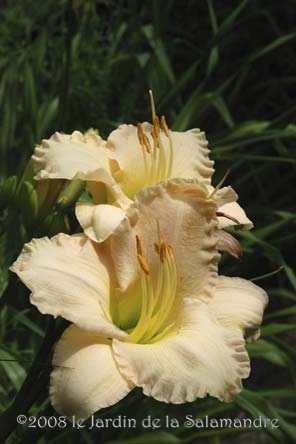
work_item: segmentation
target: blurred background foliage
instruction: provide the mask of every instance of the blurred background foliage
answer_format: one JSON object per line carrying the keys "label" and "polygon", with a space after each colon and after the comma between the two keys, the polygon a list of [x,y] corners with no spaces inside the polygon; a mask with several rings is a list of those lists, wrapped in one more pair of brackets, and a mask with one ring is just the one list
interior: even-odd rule
{"label": "blurred background foliage", "polygon": [[[6,443],[68,444],[76,440],[87,443],[212,443],[291,443],[296,441],[296,356],[295,341],[296,313],[295,234],[296,104],[296,9],[294,0],[230,0],[226,2],[215,0],[160,1],[112,0],[49,0],[45,2],[2,0],[0,12],[0,179],[0,308],[0,413],[11,407],[3,416],[0,430],[13,431]],[[203,419],[206,415],[215,418],[279,418],[280,428],[169,429],[157,430],[114,428],[84,430],[16,426],[16,412],[38,416],[57,415],[48,403],[48,378],[52,345],[65,325],[38,313],[29,303],[27,289],[8,272],[8,268],[19,253],[23,243],[33,237],[80,230],[73,214],[74,203],[83,190],[83,183],[68,184],[64,182],[35,184],[29,160],[34,146],[55,131],[69,132],[96,127],[105,138],[120,122],[133,123],[151,119],[147,90],[153,88],[158,114],[165,114],[171,128],[181,130],[198,127],[206,132],[216,164],[215,183],[231,168],[227,183],[232,185],[240,196],[240,202],[256,225],[252,232],[234,232],[243,244],[244,256],[240,263],[223,256],[220,268],[222,274],[253,279],[268,274],[258,282],[269,293],[270,301],[263,324],[261,340],[248,346],[252,362],[252,371],[243,391],[232,404],[223,404],[210,398],[179,406],[165,405],[144,397],[139,390],[134,392],[116,406],[97,415],[104,419],[123,415],[140,420],[149,414],[164,421],[166,415],[179,419],[182,425],[187,413]]]}

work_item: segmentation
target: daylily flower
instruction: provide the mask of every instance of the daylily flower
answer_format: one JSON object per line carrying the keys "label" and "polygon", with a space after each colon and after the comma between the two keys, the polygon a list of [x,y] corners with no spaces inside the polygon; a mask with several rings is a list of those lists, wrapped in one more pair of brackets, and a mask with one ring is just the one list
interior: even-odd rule
{"label": "daylily flower", "polygon": [[[209,158],[208,143],[203,132],[198,129],[194,129],[184,132],[170,131],[163,116],[160,120],[153,112],[153,124],[146,123],[140,123],[136,126],[124,124],[110,134],[106,142],[95,133],[82,134],[78,131],[74,131],[71,135],[56,133],[48,140],[43,140],[40,146],[35,147],[35,153],[32,157],[37,180],[42,179],[71,179],[79,178],[87,181],[89,190],[93,198],[93,203],[78,202],[76,206],[76,215],[85,233],[93,240],[100,242],[106,239],[124,218],[127,209],[133,201],[136,192],[142,188],[156,184],[163,180],[174,178],[194,179],[207,186],[211,189],[211,179],[213,172],[213,163]],[[229,225],[239,225],[244,229],[249,229],[253,226],[243,210],[235,201],[237,197],[235,194],[234,201],[219,209],[221,213],[218,217],[221,229]]]}
{"label": "daylily flower", "polygon": [[102,408],[112,405],[120,400],[136,386],[142,388],[144,394],[168,403],[183,403],[210,395],[224,401],[231,401],[242,388],[242,379],[248,377],[250,368],[248,355],[245,349],[245,341],[257,337],[267,299],[265,292],[257,286],[243,279],[217,276],[217,266],[219,255],[217,249],[219,228],[216,214],[219,202],[226,201],[225,195],[231,192],[219,190],[212,196],[205,186],[189,180],[171,180],[144,189],[137,193],[123,220],[105,243],[93,243],[85,234],[72,235],[60,234],[52,238],[35,239],[26,245],[12,268],[32,292],[31,301],[42,313],[63,317],[73,323],[64,333],[58,343],[54,354],[50,388],[51,402],[58,412],[69,417],[85,418]]}

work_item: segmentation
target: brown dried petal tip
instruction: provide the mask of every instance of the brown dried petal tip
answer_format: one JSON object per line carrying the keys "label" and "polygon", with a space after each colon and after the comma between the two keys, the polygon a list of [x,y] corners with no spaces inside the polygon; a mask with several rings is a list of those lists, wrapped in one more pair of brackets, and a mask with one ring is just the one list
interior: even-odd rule
{"label": "brown dried petal tip", "polygon": [[218,237],[218,250],[229,254],[235,258],[239,260],[242,256],[242,251],[241,246],[238,240],[235,238],[229,233],[223,230],[219,230]]}

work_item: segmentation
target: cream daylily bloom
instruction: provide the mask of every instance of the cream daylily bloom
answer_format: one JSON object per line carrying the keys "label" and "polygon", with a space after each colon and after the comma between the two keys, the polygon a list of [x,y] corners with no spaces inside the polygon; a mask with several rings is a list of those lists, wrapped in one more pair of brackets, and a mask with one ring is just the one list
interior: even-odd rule
{"label": "cream daylily bloom", "polygon": [[51,402],[58,412],[69,417],[86,418],[99,409],[112,405],[121,399],[136,386],[143,388],[143,394],[168,403],[183,403],[210,395],[224,401],[231,401],[242,388],[242,379],[248,377],[250,368],[244,338],[254,337],[260,326],[267,297],[264,291],[255,285],[242,279],[217,276],[218,251],[217,204],[206,188],[192,181],[179,180],[164,182],[154,187],[148,187],[137,194],[124,219],[107,241],[102,244],[93,243],[85,234],[71,236],[60,234],[50,239],[36,239],[27,244],[12,268],[32,292],[31,301],[43,313],[64,317],[73,323],[64,333],[58,343],[54,354],[50,388]]}
{"label": "cream daylily bloom", "polygon": [[[94,203],[78,202],[76,206],[76,215],[84,231],[92,240],[100,242],[106,239],[124,218],[126,210],[132,202],[136,193],[144,187],[155,185],[161,181],[176,178],[194,179],[211,188],[211,179],[213,172],[213,163],[209,158],[208,143],[203,132],[198,129],[194,129],[184,132],[170,131],[163,116],[160,122],[156,115],[152,125],[146,122],[137,126],[124,124],[110,134],[106,142],[93,132],[84,135],[75,130],[71,135],[56,133],[49,139],[42,141],[41,145],[36,147],[32,157],[37,179],[53,179],[57,178],[70,179],[80,178],[87,181]],[[239,224],[242,228],[249,229],[253,226],[237,202],[233,201],[220,209],[222,213],[218,218],[221,223],[221,228],[230,225]]]}

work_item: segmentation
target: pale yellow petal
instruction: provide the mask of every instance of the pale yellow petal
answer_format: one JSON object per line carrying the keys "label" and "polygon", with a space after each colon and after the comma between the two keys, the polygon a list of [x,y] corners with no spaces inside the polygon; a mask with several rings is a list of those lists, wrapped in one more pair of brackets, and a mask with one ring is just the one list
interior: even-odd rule
{"label": "pale yellow petal", "polygon": [[237,202],[233,202],[225,204],[218,209],[219,212],[224,214],[226,216],[219,216],[218,219],[219,223],[219,227],[222,228],[229,226],[239,225],[241,229],[245,230],[249,230],[253,228],[253,224],[248,218],[244,210],[240,206]]}
{"label": "pale yellow petal", "polygon": [[244,211],[241,207],[236,201],[238,200],[238,196],[234,190],[230,186],[224,187],[214,192],[214,186],[208,186],[209,195],[211,195],[215,202],[217,206],[219,228],[224,228],[228,226],[235,226],[239,225],[240,229],[249,230],[253,227],[253,223],[249,220]]}
{"label": "pale yellow petal", "polygon": [[184,301],[184,311],[181,325],[177,324],[174,334],[156,343],[147,345],[130,343],[113,340],[113,347],[120,372],[137,386],[142,387],[144,394],[164,402],[177,404],[196,400],[204,397],[208,394],[217,398],[222,401],[231,401],[242,389],[241,379],[248,377],[250,369],[248,355],[244,347],[245,343],[241,333],[218,324],[209,311],[206,304],[196,300],[189,299]]}
{"label": "pale yellow petal", "polygon": [[157,223],[160,230],[160,235],[167,243],[172,245],[176,259],[178,280],[178,290],[183,296],[196,297],[206,301],[210,296],[216,282],[218,254],[217,249],[218,234],[215,204],[209,200],[206,188],[188,180],[179,179],[161,183],[157,186],[144,189],[136,195],[135,203],[127,212],[127,216],[119,226],[111,238],[111,246],[112,256],[116,258],[115,265],[117,278],[122,289],[126,289],[137,277],[139,270],[136,246],[136,235],[140,236],[143,242],[144,255],[152,273],[159,268],[159,258],[155,251],[154,243],[158,241]]}
{"label": "pale yellow petal", "polygon": [[105,143],[100,137],[95,134],[84,135],[78,131],[74,131],[71,135],[56,132],[48,139],[42,141],[41,145],[36,146],[34,155],[32,157],[34,170],[36,174],[36,179],[71,179],[76,178],[92,180],[98,180],[104,182],[109,179],[110,175],[109,165],[105,147]]}
{"label": "pale yellow petal", "polygon": [[229,203],[234,202],[238,199],[238,195],[237,194],[232,187],[229,186],[218,189],[220,190],[215,191],[214,187],[210,186],[207,187],[209,192],[216,204],[218,208],[222,207],[224,205]]}
{"label": "pale yellow petal", "polygon": [[140,146],[137,134],[137,127],[133,125],[127,125],[125,124],[120,126],[109,135],[106,146],[108,150],[108,154],[110,161],[111,172],[113,176],[127,196],[133,198],[134,194],[141,188],[149,184],[149,170],[145,169],[145,150]]}
{"label": "pale yellow petal", "polygon": [[99,205],[95,205],[85,202],[78,202],[76,205],[76,216],[86,235],[94,241],[101,242],[108,238],[113,231],[120,223],[125,216],[125,211],[118,207],[104,204]]}
{"label": "pale yellow petal", "polygon": [[[208,143],[206,139],[205,134],[198,129],[192,129],[184,132],[171,131],[171,135],[174,149],[174,161],[171,176],[173,178],[181,177],[186,178],[193,178],[206,185],[210,183],[214,171],[213,166],[214,162],[209,159],[209,154]],[[164,142],[168,143],[164,135],[163,137]]]}
{"label": "pale yellow petal", "polygon": [[215,293],[209,304],[209,308],[213,313],[221,324],[229,328],[240,329],[243,333],[247,340],[256,339],[259,335],[259,329],[262,321],[263,313],[268,301],[267,293],[258,286],[247,280],[239,278],[232,278],[223,276],[219,276]]}
{"label": "pale yellow petal", "polygon": [[[195,129],[184,132],[180,132],[170,131],[171,147],[169,139],[162,130],[160,133],[160,139],[162,143],[162,155],[157,147],[153,157],[153,139],[151,135],[152,126],[146,122],[142,124],[143,132],[152,152],[149,154],[144,146],[141,147],[138,136],[138,130],[136,126],[132,125],[122,125],[110,134],[106,146],[109,151],[109,156],[111,160],[111,166],[112,174],[126,194],[132,198],[137,191],[145,186],[154,185],[162,180],[178,177],[187,178],[194,178],[205,184],[210,184],[210,179],[213,173],[213,162],[209,160],[209,151],[207,147],[208,143],[205,138],[204,134],[199,129]],[[151,160],[154,156],[155,161]],[[161,158],[161,162],[157,159]]]}
{"label": "pale yellow petal", "polygon": [[87,418],[95,412],[116,403],[126,396],[133,387],[133,384],[126,380],[120,373],[114,360],[113,353],[109,342],[105,339],[99,336],[89,334],[72,325],[63,334],[57,345],[54,353],[53,362],[54,369],[51,375],[50,386],[50,396],[52,404],[59,414],[67,416],[71,421],[74,414],[77,419]]}
{"label": "pale yellow petal", "polygon": [[32,304],[36,306],[41,313],[53,315],[55,317],[60,316],[76,324],[83,329],[110,336],[125,337],[125,333],[112,324],[109,318],[109,301],[110,285],[108,272],[103,262],[100,258],[94,246],[84,234],[71,236],[60,234],[50,239],[46,238],[34,239],[24,247],[20,255],[11,268],[32,292],[30,299]]}

